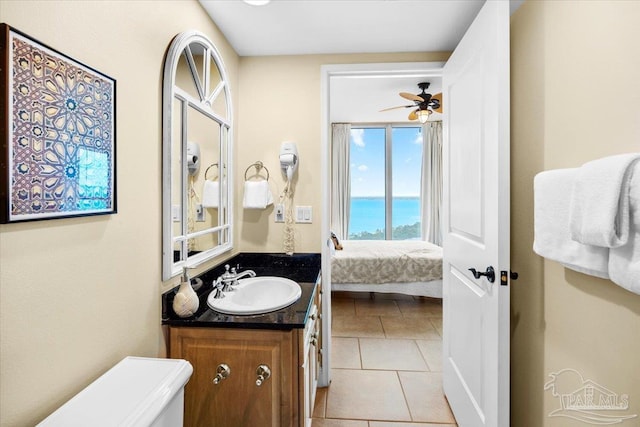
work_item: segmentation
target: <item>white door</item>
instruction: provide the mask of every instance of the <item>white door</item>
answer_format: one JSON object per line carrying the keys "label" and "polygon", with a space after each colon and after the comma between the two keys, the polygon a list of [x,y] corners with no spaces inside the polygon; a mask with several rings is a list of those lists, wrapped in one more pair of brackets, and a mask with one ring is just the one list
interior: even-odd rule
{"label": "white door", "polygon": [[[447,111],[444,124],[443,165],[443,283],[444,336],[443,341],[443,388],[460,427],[509,426],[509,288],[508,284],[510,215],[509,206],[509,1],[487,1],[444,68],[443,79],[443,104]],[[493,283],[485,276],[475,277],[469,268],[485,274],[490,266],[496,271]]]}

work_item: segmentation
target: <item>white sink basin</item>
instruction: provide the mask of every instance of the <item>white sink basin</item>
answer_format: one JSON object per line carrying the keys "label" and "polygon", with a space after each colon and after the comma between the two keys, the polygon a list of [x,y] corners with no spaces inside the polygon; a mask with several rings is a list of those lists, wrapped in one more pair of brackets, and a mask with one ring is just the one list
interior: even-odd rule
{"label": "white sink basin", "polygon": [[270,276],[262,276],[258,277],[240,279],[235,287],[234,291],[224,293],[224,298],[214,298],[215,291],[211,292],[207,300],[208,305],[211,309],[225,314],[240,315],[262,314],[281,309],[290,305],[297,301],[300,297],[302,292],[298,283],[286,278]]}

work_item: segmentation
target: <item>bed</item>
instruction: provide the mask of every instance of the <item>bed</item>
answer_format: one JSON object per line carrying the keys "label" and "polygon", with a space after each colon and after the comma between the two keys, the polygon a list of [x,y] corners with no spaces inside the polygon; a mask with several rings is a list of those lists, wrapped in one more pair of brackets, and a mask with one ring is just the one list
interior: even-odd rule
{"label": "bed", "polygon": [[333,251],[331,263],[332,267],[331,276],[332,290],[367,292],[398,293],[431,297],[442,298],[442,248],[429,242],[412,240],[403,241],[355,240],[346,240],[339,243],[344,249]]}

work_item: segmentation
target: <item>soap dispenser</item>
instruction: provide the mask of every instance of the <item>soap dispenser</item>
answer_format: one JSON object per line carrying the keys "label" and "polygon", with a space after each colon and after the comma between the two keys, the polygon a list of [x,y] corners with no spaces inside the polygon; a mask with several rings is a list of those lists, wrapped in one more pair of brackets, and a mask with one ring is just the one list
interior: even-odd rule
{"label": "soap dispenser", "polygon": [[174,297],[173,304],[173,309],[176,314],[181,317],[189,317],[197,312],[199,305],[199,299],[197,294],[193,289],[187,273],[187,268],[185,268],[183,272],[182,279],[178,290]]}

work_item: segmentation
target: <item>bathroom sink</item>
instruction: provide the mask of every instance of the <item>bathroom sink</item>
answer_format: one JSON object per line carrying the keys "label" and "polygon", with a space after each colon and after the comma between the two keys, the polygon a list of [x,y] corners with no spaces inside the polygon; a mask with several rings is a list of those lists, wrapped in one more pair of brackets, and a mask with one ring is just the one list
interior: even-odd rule
{"label": "bathroom sink", "polygon": [[271,276],[263,276],[240,279],[235,287],[234,291],[224,293],[224,298],[214,298],[215,292],[211,292],[207,300],[208,306],[212,309],[222,313],[236,315],[248,315],[261,314],[275,311],[288,306],[297,301],[300,297],[302,292],[300,286],[296,282],[286,278]]}

